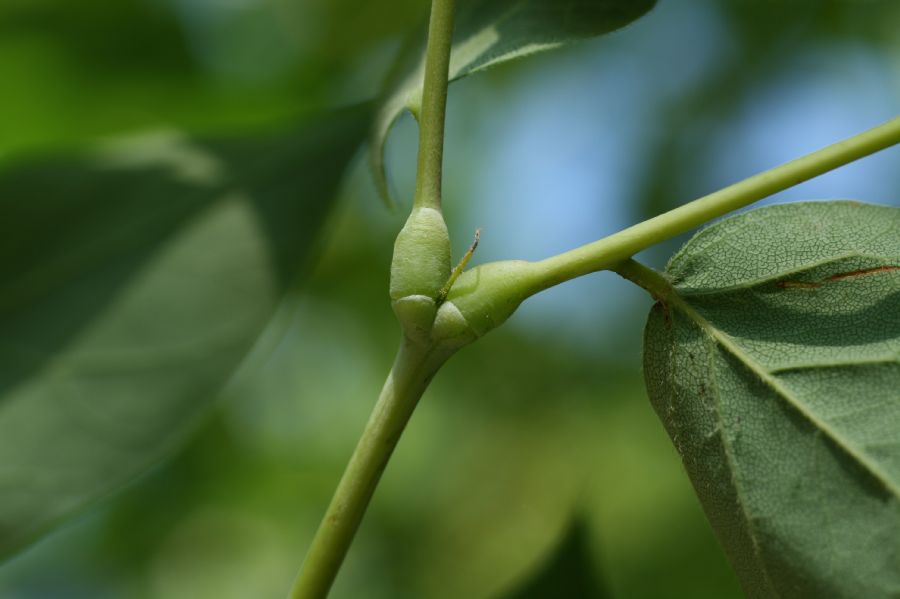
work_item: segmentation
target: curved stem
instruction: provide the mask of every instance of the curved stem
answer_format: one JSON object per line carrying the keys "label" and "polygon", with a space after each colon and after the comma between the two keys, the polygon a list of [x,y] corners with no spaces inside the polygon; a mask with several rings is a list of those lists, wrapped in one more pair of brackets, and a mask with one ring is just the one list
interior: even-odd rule
{"label": "curved stem", "polygon": [[536,263],[536,269],[540,274],[542,290],[565,281],[593,272],[606,269],[649,247],[699,226],[723,215],[863,157],[900,143],[900,116],[879,126],[790,162],[761,173],[602,239]]}
{"label": "curved stem", "polygon": [[414,206],[440,209],[445,114],[448,84],[448,77],[455,5],[455,0],[433,0],[430,17],[421,110],[419,121],[420,129]]}
{"label": "curved stem", "polygon": [[290,594],[290,599],[322,599],[326,597],[361,521],[383,471],[419,399],[433,376],[448,357],[446,352],[431,348],[425,350],[404,340],[378,400],[310,546]]}

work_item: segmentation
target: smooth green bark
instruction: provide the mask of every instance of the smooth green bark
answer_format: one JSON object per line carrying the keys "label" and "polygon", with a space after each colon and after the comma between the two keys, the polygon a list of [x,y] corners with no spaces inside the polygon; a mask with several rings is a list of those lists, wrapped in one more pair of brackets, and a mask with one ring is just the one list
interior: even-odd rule
{"label": "smooth green bark", "polygon": [[432,4],[427,45],[422,103],[419,118],[420,128],[414,208],[430,207],[439,211],[441,207],[441,190],[445,117],[448,82],[448,76],[453,30],[453,20],[455,9],[455,0],[435,0]]}
{"label": "smooth green bark", "polygon": [[900,116],[879,126],[807,155],[756,175],[607,237],[536,263],[542,272],[543,288],[548,288],[565,281],[593,272],[606,269],[645,249],[702,225],[714,219],[849,163],[900,143]]}
{"label": "smooth green bark", "polygon": [[512,260],[480,265],[462,274],[448,295],[448,302],[439,309],[445,311],[455,309],[469,325],[471,341],[503,323],[528,297],[561,283],[596,271],[612,269],[638,252],[775,193],[900,142],[900,116],[880,126],[759,174],[600,240],[544,260],[535,262]]}
{"label": "smooth green bark", "polygon": [[379,398],[311,544],[290,594],[290,599],[321,599],[327,596],[365,512],[379,480],[419,399],[433,376],[450,354],[437,346],[425,349],[406,339],[402,344]]}
{"label": "smooth green bark", "polygon": [[433,376],[454,350],[442,343],[431,341],[430,333],[436,307],[435,299],[450,276],[450,253],[449,238],[441,213],[441,186],[445,113],[455,0],[434,0],[431,8],[422,108],[419,116],[420,132],[415,196],[412,213],[397,239],[391,271],[391,300],[403,330],[403,340],[392,370],[309,549],[290,594],[290,599],[321,599],[327,596],[389,459],[419,399]]}

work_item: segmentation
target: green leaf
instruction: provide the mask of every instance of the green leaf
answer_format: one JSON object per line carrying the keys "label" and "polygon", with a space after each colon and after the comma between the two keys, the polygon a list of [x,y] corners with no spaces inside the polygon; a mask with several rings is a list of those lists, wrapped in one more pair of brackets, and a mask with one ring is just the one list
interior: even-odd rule
{"label": "green leaf", "polygon": [[[655,5],[655,0],[463,0],[458,8],[449,71],[449,80],[453,81],[501,63],[616,30],[639,18]],[[390,128],[406,108],[417,115],[420,108],[424,78],[425,40],[422,35],[402,51],[387,81],[370,136],[370,163],[379,193],[388,204],[391,200],[384,161],[384,149]]]}
{"label": "green leaf", "polygon": [[900,591],[900,209],[840,201],[780,205],[758,209],[724,220],[697,234],[671,261],[666,272],[671,284],[652,311],[646,328],[645,375],[651,401],[677,448],[708,517],[749,596],[763,598],[897,598]]}
{"label": "green leaf", "polygon": [[549,558],[529,579],[513,592],[506,595],[504,599],[545,599],[551,597],[557,599],[607,599],[611,596],[598,579],[590,545],[590,532],[587,524],[583,518],[576,518],[571,523],[557,547],[553,550]]}
{"label": "green leaf", "polygon": [[173,450],[203,414],[263,328],[285,288],[296,282],[339,185],[342,173],[364,135],[368,115],[356,108],[309,121],[294,131],[256,138],[197,143],[173,131],[120,142],[88,155],[22,164],[0,175],[0,422],[0,556],[9,554],[60,520],[116,489]]}

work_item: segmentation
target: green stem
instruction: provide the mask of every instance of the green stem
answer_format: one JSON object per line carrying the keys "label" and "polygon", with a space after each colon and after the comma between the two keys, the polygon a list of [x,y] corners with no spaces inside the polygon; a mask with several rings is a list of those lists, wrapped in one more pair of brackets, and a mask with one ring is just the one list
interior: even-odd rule
{"label": "green stem", "polygon": [[602,239],[536,263],[541,282],[540,289],[545,289],[560,283],[593,272],[606,269],[651,246],[697,227],[711,220],[863,157],[900,143],[900,116],[879,126],[817,151],[754,176]]}
{"label": "green stem", "polygon": [[290,599],[322,599],[326,597],[357,530],[383,471],[419,399],[433,376],[448,357],[446,352],[431,348],[425,350],[404,340],[381,394],[311,544],[290,594]]}
{"label": "green stem", "polygon": [[432,4],[428,35],[422,102],[419,122],[420,130],[414,207],[428,207],[440,210],[445,116],[455,0],[433,0]]}
{"label": "green stem", "polygon": [[[326,597],[350,546],[381,476],[418,401],[431,379],[452,351],[434,344],[424,346],[404,337],[400,350],[377,403],[314,537],[290,594],[290,599],[322,599]],[[419,121],[420,134],[414,209],[431,208],[440,211],[444,125],[455,1],[451,0],[433,0],[429,26],[423,94]]]}
{"label": "green stem", "polygon": [[629,259],[615,265],[610,269],[626,279],[638,285],[650,293],[655,299],[665,301],[671,296],[672,290],[671,283],[666,279],[665,275],[633,259]]}

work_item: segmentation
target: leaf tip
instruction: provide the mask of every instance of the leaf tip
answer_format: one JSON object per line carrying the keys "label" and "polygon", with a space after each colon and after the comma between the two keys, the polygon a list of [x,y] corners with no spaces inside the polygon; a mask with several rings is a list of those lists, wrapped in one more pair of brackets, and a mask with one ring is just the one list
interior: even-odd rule
{"label": "leaf tip", "polygon": [[396,212],[397,206],[390,191],[385,167],[384,163],[383,148],[380,144],[370,144],[369,153],[369,168],[376,191],[384,207],[392,213]]}

